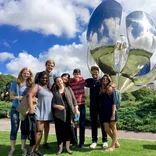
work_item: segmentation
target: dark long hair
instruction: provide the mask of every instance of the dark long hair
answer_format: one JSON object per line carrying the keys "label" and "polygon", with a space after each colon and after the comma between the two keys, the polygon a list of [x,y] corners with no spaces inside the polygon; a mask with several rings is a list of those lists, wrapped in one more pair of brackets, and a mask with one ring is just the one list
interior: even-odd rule
{"label": "dark long hair", "polygon": [[68,73],[63,73],[61,76],[61,78],[65,76],[68,76],[68,82],[66,84],[64,83],[67,88],[69,85],[70,74]]}
{"label": "dark long hair", "polygon": [[[100,92],[105,92],[103,93],[111,94],[112,92],[112,81],[109,75],[108,74],[104,74],[100,81],[101,81],[101,85]],[[108,81],[108,85],[107,83],[106,85],[102,83],[102,82],[105,76],[106,77],[107,77],[109,82]]]}

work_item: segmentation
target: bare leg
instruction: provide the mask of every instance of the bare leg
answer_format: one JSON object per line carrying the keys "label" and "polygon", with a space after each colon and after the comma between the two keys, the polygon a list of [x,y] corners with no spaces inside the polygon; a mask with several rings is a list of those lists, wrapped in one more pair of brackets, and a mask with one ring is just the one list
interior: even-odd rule
{"label": "bare leg", "polygon": [[70,149],[70,141],[66,141],[66,150],[68,153],[72,153],[72,151]]}
{"label": "bare leg", "polygon": [[112,138],[113,138],[113,134],[111,128],[110,129],[110,124],[108,123],[104,123],[104,128],[107,134]]}
{"label": "bare leg", "polygon": [[49,132],[50,126],[50,125],[49,121],[45,121],[44,128],[44,144],[47,143],[48,139]]}
{"label": "bare leg", "polygon": [[117,140],[117,133],[116,122],[111,122],[110,125],[111,128],[113,133],[112,144],[113,147],[119,146],[117,147],[121,146],[120,145]]}
{"label": "bare leg", "polygon": [[63,142],[59,145],[59,149],[58,154],[61,154],[63,150]]}
{"label": "bare leg", "polygon": [[25,148],[26,140],[21,140],[21,149]]}
{"label": "bare leg", "polygon": [[42,137],[42,135],[44,127],[44,122],[42,121],[37,121],[37,126],[36,139],[35,151],[37,151],[39,148]]}
{"label": "bare leg", "polygon": [[16,140],[10,140],[11,148],[12,150],[16,150],[15,149]]}

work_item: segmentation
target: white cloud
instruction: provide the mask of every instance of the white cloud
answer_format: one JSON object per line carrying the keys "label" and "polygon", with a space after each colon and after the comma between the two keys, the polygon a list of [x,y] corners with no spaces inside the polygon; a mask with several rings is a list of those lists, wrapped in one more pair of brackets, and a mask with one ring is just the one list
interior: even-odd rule
{"label": "white cloud", "polygon": [[10,47],[9,43],[5,41],[4,40],[3,45],[6,47]]}
{"label": "white cloud", "polygon": [[39,55],[38,59],[27,52],[24,51],[19,53],[18,57],[17,58],[13,58],[6,66],[9,72],[10,72],[14,75],[18,75],[18,73],[22,68],[26,66],[30,68],[34,74],[39,71],[41,71],[45,69],[45,61],[48,59],[52,59],[55,61],[56,65],[55,69],[54,70],[54,74],[59,75],[60,75],[64,72],[67,72],[71,74],[72,77],[72,72],[74,68],[80,68],[82,72],[82,76],[86,78],[86,77],[90,76],[89,71],[87,65],[87,44],[85,39],[86,33],[84,32],[79,38],[82,43],[80,44],[73,43],[69,45],[55,45]]}
{"label": "white cloud", "polygon": [[[10,0],[6,0],[2,2],[5,4],[1,6],[0,13],[0,24],[6,24],[10,25],[17,26],[22,30],[31,30],[37,32],[39,32],[45,35],[53,34],[57,36],[62,36],[60,35],[65,34],[69,37],[74,37],[75,33],[79,32],[83,29],[82,25],[87,23],[89,19],[90,13],[89,15],[89,10],[83,3],[78,0],[70,1],[72,0],[65,0],[67,1],[61,0],[29,0],[16,1]],[[96,2],[91,5],[88,6],[93,7],[93,4],[96,4]]]}
{"label": "white cloud", "polygon": [[14,55],[11,53],[5,52],[1,52],[0,55],[0,62],[5,62],[3,61],[9,60],[14,58]]}
{"label": "white cloud", "polygon": [[17,40],[13,40],[12,43],[15,43],[19,40],[15,39]]}
{"label": "white cloud", "polygon": [[20,52],[18,56],[19,57],[13,58],[8,64],[7,62],[6,67],[10,73],[11,72],[14,75],[18,75],[18,72],[24,67],[29,67],[32,71],[33,73],[37,73],[36,72],[44,69],[44,62],[41,61],[34,57],[30,54],[26,53],[28,52],[22,51],[24,52]]}
{"label": "white cloud", "polygon": [[[84,29],[83,25],[88,23],[90,16],[89,12],[89,8],[95,8],[102,1],[98,0],[52,0],[24,0],[20,1],[6,0],[0,0],[2,2],[6,5],[0,7],[0,24],[6,24],[16,26],[18,26],[20,30],[29,30],[42,33],[42,34],[47,35],[52,34],[58,36],[65,34],[69,37],[74,37],[78,31],[83,33]],[[55,60],[56,64],[55,72],[59,75],[63,72],[69,72],[71,75],[74,68],[80,68],[84,77],[90,76],[87,66],[87,45],[85,36],[85,32],[80,37],[81,43],[79,44],[74,43],[67,45],[54,45],[47,50],[43,53],[39,54],[37,58],[29,54],[29,52],[20,52],[17,58],[12,57],[12,59],[6,66],[8,70],[15,75],[16,75],[22,67],[27,66],[31,68],[34,73],[38,71],[45,69],[44,63],[46,60],[51,58]],[[155,0],[133,0],[129,1],[121,0],[116,0],[121,3],[126,15],[132,11],[138,10],[142,10],[150,14],[156,24],[156,16],[155,12],[156,4]],[[97,34],[94,34],[93,40],[95,40],[95,44],[97,41]]]}

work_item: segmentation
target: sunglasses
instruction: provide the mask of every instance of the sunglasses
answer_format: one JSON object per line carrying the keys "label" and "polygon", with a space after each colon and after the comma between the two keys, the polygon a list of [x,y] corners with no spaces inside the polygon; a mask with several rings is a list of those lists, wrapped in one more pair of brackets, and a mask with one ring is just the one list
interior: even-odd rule
{"label": "sunglasses", "polygon": [[104,78],[101,80],[108,80],[108,78]]}

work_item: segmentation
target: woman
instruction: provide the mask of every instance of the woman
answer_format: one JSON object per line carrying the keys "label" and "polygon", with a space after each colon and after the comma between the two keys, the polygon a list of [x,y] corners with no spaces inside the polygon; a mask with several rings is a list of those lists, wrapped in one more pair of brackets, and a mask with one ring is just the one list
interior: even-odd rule
{"label": "woman", "polygon": [[[77,140],[74,129],[75,125],[74,122],[72,127],[71,125],[71,140],[70,145],[71,143],[73,148],[73,145],[77,145],[77,143],[78,145]],[[69,86],[70,74],[66,73],[63,73],[61,76],[61,77],[63,81],[65,86],[68,87]]]}
{"label": "woman", "polygon": [[60,155],[62,153],[63,149],[63,142],[66,142],[66,151],[70,154],[72,154],[72,152],[70,149],[71,132],[71,120],[72,114],[76,113],[76,114],[80,115],[79,114],[77,103],[74,95],[70,87],[65,87],[64,83],[61,77],[56,77],[55,79],[56,89],[53,93],[52,107],[54,108],[54,115],[56,131],[57,138],[58,140],[59,150],[56,155]]}
{"label": "woman", "polygon": [[[11,149],[8,155],[8,156],[12,156],[15,150],[15,146],[16,142],[17,134],[19,127],[20,122],[19,113],[16,109],[22,99],[27,93],[28,89],[32,86],[33,82],[33,75],[31,71],[31,70],[26,67],[24,67],[19,73],[17,80],[12,83],[10,89],[10,99],[12,99],[13,100],[11,109],[10,113],[11,125],[10,139],[11,145]],[[21,135],[21,149],[23,153],[26,153],[25,145],[27,136],[23,135]]]}
{"label": "woman", "polygon": [[[30,90],[27,95],[28,96],[29,114],[34,114],[35,112],[35,117],[37,122],[36,133],[36,145],[31,147],[28,153],[27,152],[27,156],[31,156],[34,155],[39,156],[43,156],[43,155],[39,150],[39,146],[42,138],[42,134],[45,126],[52,120],[52,112],[51,105],[52,97],[53,97],[52,93],[48,87],[47,84],[49,76],[47,72],[45,71],[41,72],[40,72],[38,77],[39,79],[39,83],[34,85]],[[37,106],[35,111],[34,113],[33,100],[32,100],[34,96],[35,94],[38,98],[38,101]]]}
{"label": "woman", "polygon": [[102,117],[104,125],[104,128],[107,134],[111,137],[112,141],[112,145],[105,150],[108,151],[112,151],[116,148],[120,146],[120,145],[117,140],[117,127],[116,129],[117,113],[116,104],[114,102],[114,90],[112,86],[112,82],[110,76],[105,74],[102,78],[101,81],[100,95],[101,99],[101,105]]}

